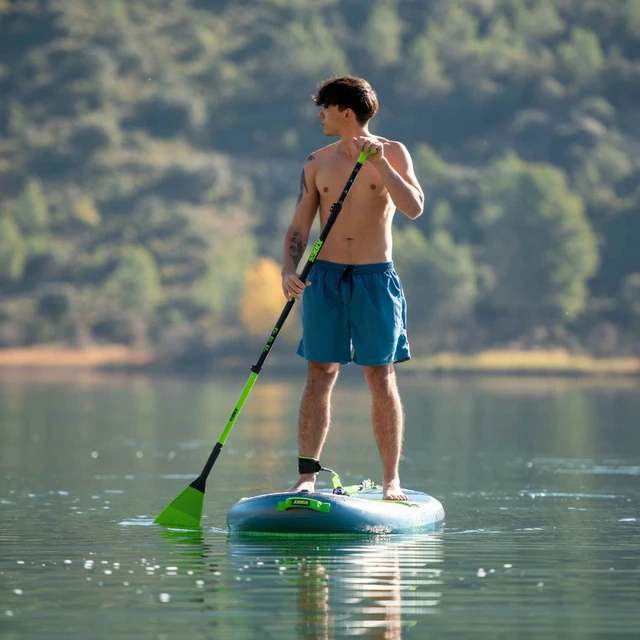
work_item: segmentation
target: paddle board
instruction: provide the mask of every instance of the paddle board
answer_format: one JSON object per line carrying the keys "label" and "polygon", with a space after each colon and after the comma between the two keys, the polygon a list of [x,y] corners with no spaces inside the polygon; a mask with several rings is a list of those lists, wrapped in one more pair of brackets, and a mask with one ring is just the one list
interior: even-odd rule
{"label": "paddle board", "polygon": [[426,493],[403,489],[408,499],[404,502],[382,500],[382,487],[375,485],[354,495],[336,495],[329,489],[310,492],[289,492],[273,493],[244,498],[231,507],[227,515],[227,523],[231,533],[280,534],[403,534],[433,532],[444,520],[444,508],[439,501]]}

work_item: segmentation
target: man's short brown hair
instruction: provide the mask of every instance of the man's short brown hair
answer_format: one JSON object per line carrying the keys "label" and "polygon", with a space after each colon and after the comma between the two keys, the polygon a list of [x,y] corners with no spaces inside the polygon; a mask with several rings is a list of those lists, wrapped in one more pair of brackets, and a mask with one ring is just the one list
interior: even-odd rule
{"label": "man's short brown hair", "polygon": [[375,115],[378,109],[378,101],[376,93],[369,83],[362,78],[351,76],[344,76],[327,80],[320,84],[317,93],[313,98],[317,106],[328,107],[334,105],[342,111],[348,108],[354,112],[358,121],[364,125]]}

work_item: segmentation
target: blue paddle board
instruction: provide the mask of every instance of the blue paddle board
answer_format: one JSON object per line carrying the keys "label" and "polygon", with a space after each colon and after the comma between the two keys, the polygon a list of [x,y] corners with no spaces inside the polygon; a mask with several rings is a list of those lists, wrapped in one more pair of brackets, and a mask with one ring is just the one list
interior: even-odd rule
{"label": "blue paddle board", "polygon": [[278,534],[404,534],[434,532],[444,520],[444,509],[439,501],[426,493],[403,489],[408,498],[406,502],[382,500],[382,488],[377,485],[352,495],[336,495],[329,489],[310,492],[286,492],[266,494],[242,499],[230,508],[227,515],[227,523],[231,533]]}

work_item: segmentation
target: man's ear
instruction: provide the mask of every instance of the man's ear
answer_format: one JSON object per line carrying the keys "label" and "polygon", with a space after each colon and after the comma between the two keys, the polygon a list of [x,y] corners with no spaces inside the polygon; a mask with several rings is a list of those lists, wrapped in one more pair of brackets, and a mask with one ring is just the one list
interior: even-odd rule
{"label": "man's ear", "polygon": [[348,121],[354,118],[355,117],[355,113],[350,108],[346,108],[343,113],[343,115],[346,121]]}

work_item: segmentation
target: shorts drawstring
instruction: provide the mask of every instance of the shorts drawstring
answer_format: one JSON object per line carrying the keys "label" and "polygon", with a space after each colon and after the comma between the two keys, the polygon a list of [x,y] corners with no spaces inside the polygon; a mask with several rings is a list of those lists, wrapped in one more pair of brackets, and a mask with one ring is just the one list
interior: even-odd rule
{"label": "shorts drawstring", "polygon": [[355,265],[347,265],[344,270],[340,279],[338,286],[338,291],[340,295],[342,288],[342,283],[349,283],[349,288],[350,286],[348,305],[351,301],[353,290],[353,274],[355,269]]}

